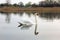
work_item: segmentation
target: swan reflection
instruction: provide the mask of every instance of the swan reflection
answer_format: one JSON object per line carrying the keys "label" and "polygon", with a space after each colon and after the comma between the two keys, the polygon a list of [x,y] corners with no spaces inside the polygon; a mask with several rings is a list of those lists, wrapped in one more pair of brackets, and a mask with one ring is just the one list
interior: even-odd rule
{"label": "swan reflection", "polygon": [[17,26],[22,28],[20,29],[29,29],[33,24],[31,22],[27,21],[22,21],[17,23],[19,23],[19,26]]}

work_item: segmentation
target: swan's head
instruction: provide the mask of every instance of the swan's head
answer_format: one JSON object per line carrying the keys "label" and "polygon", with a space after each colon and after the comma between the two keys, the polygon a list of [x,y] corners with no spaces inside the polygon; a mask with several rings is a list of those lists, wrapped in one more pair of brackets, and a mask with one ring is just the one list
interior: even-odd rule
{"label": "swan's head", "polygon": [[40,15],[37,13],[35,13],[35,15]]}
{"label": "swan's head", "polygon": [[39,33],[40,32],[35,32],[35,35],[38,35]]}

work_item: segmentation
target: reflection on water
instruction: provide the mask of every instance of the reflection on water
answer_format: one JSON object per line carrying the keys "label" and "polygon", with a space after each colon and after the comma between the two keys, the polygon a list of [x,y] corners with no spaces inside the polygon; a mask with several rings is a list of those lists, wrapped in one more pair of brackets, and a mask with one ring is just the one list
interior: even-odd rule
{"label": "reflection on water", "polygon": [[0,13],[1,14],[3,14],[7,17],[5,19],[6,23],[10,23],[10,13]]}
{"label": "reflection on water", "polygon": [[[60,19],[60,13],[37,13],[38,15],[36,16],[38,16],[43,19],[43,18],[47,20],[50,19],[48,20]],[[11,14],[17,14],[22,17],[24,13],[25,13],[29,16],[27,17],[31,17],[32,13],[34,16],[36,12],[30,13],[32,12],[21,12],[19,13],[0,13],[1,14],[5,14],[6,18],[5,20],[8,24],[10,21]]]}
{"label": "reflection on water", "polygon": [[6,13],[5,16],[6,14],[6,22],[9,23],[10,21],[10,13]]}
{"label": "reflection on water", "polygon": [[17,13],[21,16],[23,16],[23,14],[24,12]]}
{"label": "reflection on water", "polygon": [[40,13],[40,17],[52,20],[55,19],[60,19],[60,13]]}
{"label": "reflection on water", "polygon": [[[0,13],[0,35],[2,36],[1,39],[7,40],[11,39],[12,40],[56,40],[60,39],[59,36],[60,38],[60,20],[57,19],[60,19],[60,13],[43,13],[29,12],[21,12],[19,13]],[[52,22],[50,21],[45,21],[48,20],[54,20]],[[34,15],[37,14],[39,15]],[[22,20],[23,20],[23,21],[22,22]],[[9,24],[8,25],[8,23],[9,23]],[[30,24],[31,24],[31,25],[30,26]]]}

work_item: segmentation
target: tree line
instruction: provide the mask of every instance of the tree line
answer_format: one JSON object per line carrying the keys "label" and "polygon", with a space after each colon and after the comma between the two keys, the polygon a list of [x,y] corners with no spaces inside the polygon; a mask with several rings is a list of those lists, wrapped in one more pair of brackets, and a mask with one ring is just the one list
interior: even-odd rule
{"label": "tree line", "polygon": [[28,3],[24,5],[24,3],[22,2],[17,3],[19,4],[14,3],[16,4],[10,4],[6,3],[0,4],[0,7],[9,6],[20,7],[60,7],[60,2],[53,1],[55,2],[51,1],[42,1],[37,4],[35,3],[32,4],[31,2],[28,2]]}

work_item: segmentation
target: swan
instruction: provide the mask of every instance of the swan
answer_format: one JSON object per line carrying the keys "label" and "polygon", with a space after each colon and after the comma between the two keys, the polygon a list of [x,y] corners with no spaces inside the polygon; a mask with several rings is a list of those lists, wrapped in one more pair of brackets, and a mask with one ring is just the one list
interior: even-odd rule
{"label": "swan", "polygon": [[[19,27],[24,26],[21,28],[28,28],[32,26],[33,24],[29,21],[22,21],[17,23],[21,24],[17,27]],[[38,14],[36,12],[35,17],[35,27],[34,34],[37,35],[40,33],[38,32],[37,31],[37,17],[36,17]]]}

